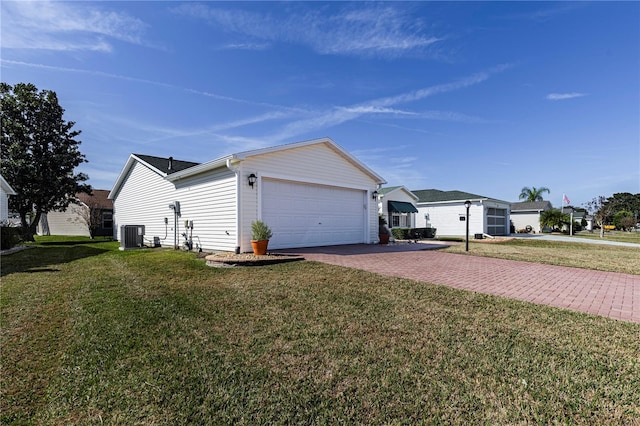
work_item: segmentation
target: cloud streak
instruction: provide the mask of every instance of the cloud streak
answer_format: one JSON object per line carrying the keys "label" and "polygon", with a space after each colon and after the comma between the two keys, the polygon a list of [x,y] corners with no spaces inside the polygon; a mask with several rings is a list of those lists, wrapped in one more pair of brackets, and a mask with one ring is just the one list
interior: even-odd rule
{"label": "cloud streak", "polygon": [[59,51],[92,51],[111,52],[114,46],[106,40],[111,39],[139,45],[143,45],[142,36],[147,26],[144,22],[126,14],[105,10],[92,5],[46,1],[12,1],[2,3],[2,47],[9,49],[35,49]]}
{"label": "cloud streak", "polygon": [[406,12],[390,6],[382,5],[355,8],[341,5],[337,12],[330,13],[326,7],[321,10],[288,10],[286,16],[281,17],[271,14],[245,11],[240,9],[225,9],[199,4],[185,4],[173,9],[175,13],[199,19],[204,19],[217,28],[244,38],[259,40],[261,43],[237,43],[240,46],[278,42],[306,45],[319,54],[332,55],[377,56],[391,58],[422,51],[443,40],[443,38],[426,33],[425,26],[421,21],[409,16]]}
{"label": "cloud streak", "polygon": [[549,100],[554,101],[571,99],[586,96],[586,94],[582,93],[574,92],[570,92],[572,93],[551,93],[546,96],[546,99]]}

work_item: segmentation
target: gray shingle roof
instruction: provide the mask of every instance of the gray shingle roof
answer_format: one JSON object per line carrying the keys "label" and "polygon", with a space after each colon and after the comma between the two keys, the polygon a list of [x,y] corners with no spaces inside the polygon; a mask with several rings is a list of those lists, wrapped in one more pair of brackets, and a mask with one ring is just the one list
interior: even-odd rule
{"label": "gray shingle roof", "polygon": [[539,202],[517,202],[511,204],[511,212],[524,211],[534,211],[547,210],[552,208],[550,201],[541,201]]}
{"label": "gray shingle roof", "polygon": [[431,202],[454,201],[462,201],[474,199],[488,199],[489,197],[456,190],[448,191],[443,191],[435,189],[427,189],[425,190],[412,190],[411,192],[415,194],[419,198],[418,203],[423,202]]}
{"label": "gray shingle roof", "polygon": [[201,164],[199,163],[186,161],[173,159],[172,162],[172,167],[169,171],[169,158],[160,157],[145,155],[138,154],[134,154],[135,156],[164,173],[169,174],[184,170],[189,168]]}
{"label": "gray shingle roof", "polygon": [[378,192],[381,194],[386,194],[400,188],[400,186],[394,186],[390,187],[384,187],[379,189]]}

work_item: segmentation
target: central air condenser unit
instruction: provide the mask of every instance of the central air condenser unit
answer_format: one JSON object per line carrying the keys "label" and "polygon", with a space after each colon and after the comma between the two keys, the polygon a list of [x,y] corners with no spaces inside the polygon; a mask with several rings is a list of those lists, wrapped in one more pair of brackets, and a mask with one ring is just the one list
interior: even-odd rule
{"label": "central air condenser unit", "polygon": [[120,250],[124,250],[131,249],[140,248],[144,247],[144,243],[145,225],[122,225],[120,228]]}

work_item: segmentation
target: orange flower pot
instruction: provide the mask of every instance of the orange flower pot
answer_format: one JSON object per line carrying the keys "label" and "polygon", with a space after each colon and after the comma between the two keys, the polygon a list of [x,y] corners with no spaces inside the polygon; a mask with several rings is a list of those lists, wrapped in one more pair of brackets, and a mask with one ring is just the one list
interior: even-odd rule
{"label": "orange flower pot", "polygon": [[264,255],[266,254],[269,240],[252,240],[251,243],[253,251],[255,255]]}

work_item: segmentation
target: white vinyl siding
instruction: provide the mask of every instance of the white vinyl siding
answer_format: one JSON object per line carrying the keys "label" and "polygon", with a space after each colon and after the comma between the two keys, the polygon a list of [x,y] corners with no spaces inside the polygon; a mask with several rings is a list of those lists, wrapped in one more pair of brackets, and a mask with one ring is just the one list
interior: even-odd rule
{"label": "white vinyl siding", "polygon": [[[363,242],[368,243],[378,242],[378,234],[377,203],[367,194],[375,189],[376,185],[372,177],[347,160],[343,156],[324,144],[317,144],[249,157],[242,164],[241,179],[240,183],[242,194],[242,251],[250,251],[250,225],[253,220],[262,219],[262,211],[264,199],[262,192],[263,179],[278,179],[309,184],[335,187],[356,190],[367,195],[359,196],[363,212],[366,206],[366,215],[367,223],[363,223],[363,234],[367,235]],[[258,181],[253,189],[247,184],[247,176],[254,172],[258,177]]]}
{"label": "white vinyl siding", "polygon": [[[46,222],[48,225],[48,229],[49,235],[85,236],[90,237],[89,229],[87,221],[88,217],[88,207],[81,205],[71,203],[65,211],[51,211],[46,214]],[[43,228],[40,224],[38,228]]]}
{"label": "white vinyl siding", "polygon": [[[162,245],[173,246],[174,242],[174,235],[173,231],[174,221],[173,211],[167,206],[176,199],[174,186],[158,174],[139,162],[134,162],[126,177],[124,182],[114,200],[114,237],[119,240],[120,226],[125,225],[145,225],[145,237],[146,243],[151,244],[154,236],[161,238]],[[168,218],[168,225],[165,226],[164,218]]]}
{"label": "white vinyl siding", "polygon": [[263,179],[263,192],[262,215],[265,222],[273,230],[273,236],[269,244],[271,248],[281,248],[304,247],[363,243],[365,239],[365,220],[364,201],[366,191],[286,181]]}
{"label": "white vinyl siding", "polygon": [[[436,228],[436,235],[441,236],[466,236],[466,209],[463,203],[444,204],[444,203],[427,206],[418,205],[417,222],[417,227],[429,227]],[[479,202],[473,202],[469,210],[469,232],[472,237],[475,233],[484,233],[484,208]],[[460,220],[463,216],[465,220]]]}
{"label": "white vinyl siding", "polygon": [[9,195],[5,192],[4,188],[0,188],[0,221],[6,221],[8,218],[8,199]]}
{"label": "white vinyl siding", "polygon": [[540,221],[540,212],[516,212],[512,211],[510,215],[511,222],[512,222],[516,232],[520,230],[526,229],[527,226],[531,226],[532,229],[537,232],[541,232]]}
{"label": "white vinyl siding", "polygon": [[193,221],[193,244],[199,244],[205,249],[229,251],[234,251],[236,246],[236,182],[235,173],[224,167],[175,182],[177,188],[175,197],[181,204],[180,233],[184,232],[184,221]]}

